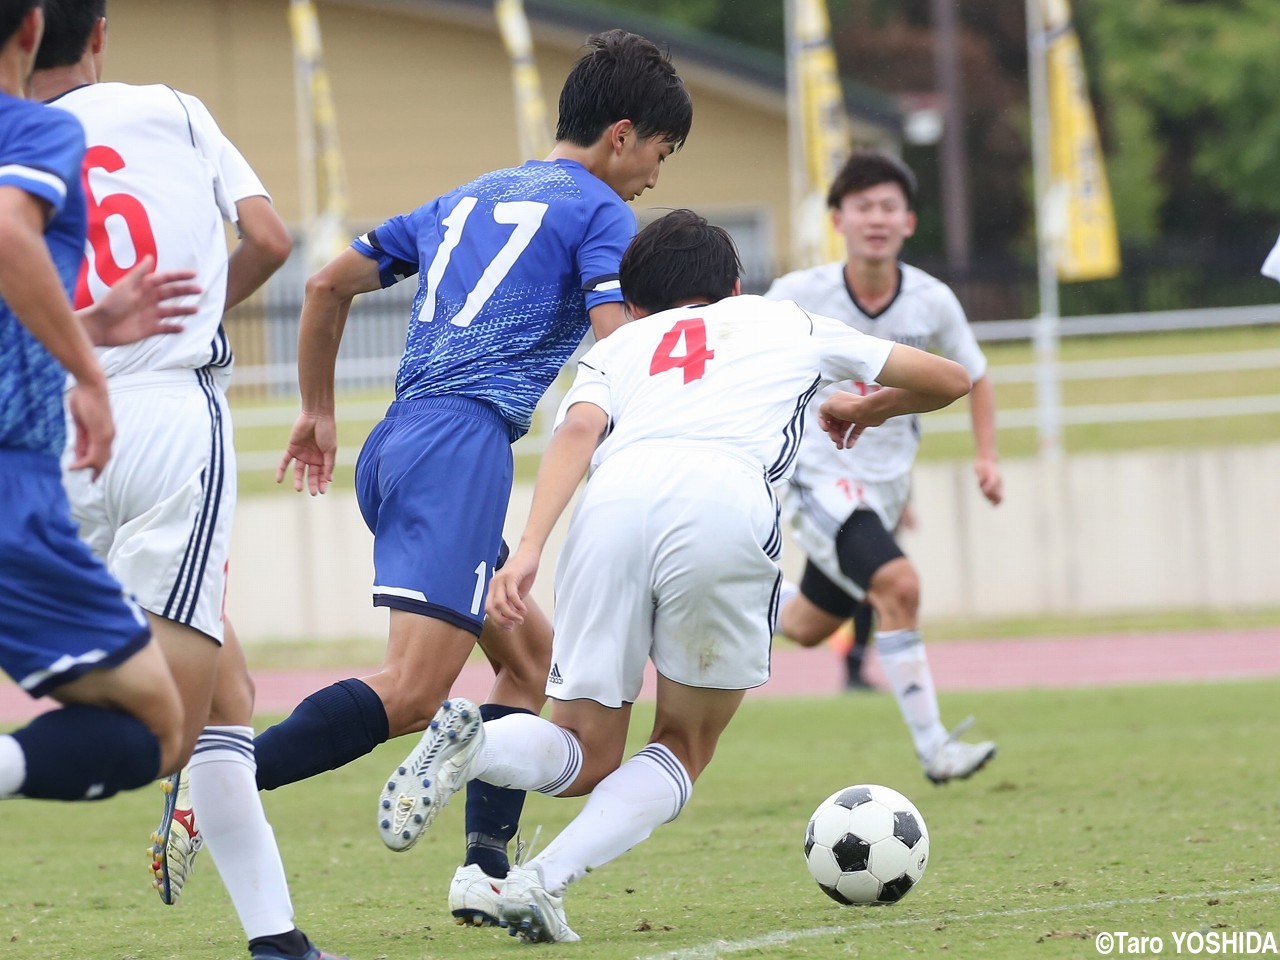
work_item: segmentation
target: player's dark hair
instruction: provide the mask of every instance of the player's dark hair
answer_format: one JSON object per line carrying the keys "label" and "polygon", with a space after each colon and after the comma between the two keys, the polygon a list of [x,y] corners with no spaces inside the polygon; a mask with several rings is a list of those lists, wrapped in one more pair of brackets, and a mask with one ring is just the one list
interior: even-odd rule
{"label": "player's dark hair", "polygon": [[29,11],[42,5],[41,0],[0,0],[0,46],[6,44],[17,32],[19,27]]}
{"label": "player's dark hair", "polygon": [[639,35],[616,29],[588,37],[587,52],[575,63],[560,93],[556,139],[584,147],[592,146],[607,128],[621,119],[631,120],[638,135],[643,138],[659,135],[679,149],[688,137],[692,122],[692,106],[690,97],[668,56],[650,41]]}
{"label": "player's dark hair", "polygon": [[908,209],[913,209],[917,186],[916,176],[905,163],[893,155],[877,151],[862,150],[853,152],[832,182],[827,197],[827,204],[833,210],[838,208],[846,196],[886,183],[897,183],[904,193]]}
{"label": "player's dark hair", "polygon": [[715,302],[731,295],[741,272],[741,265],[735,244],[728,232],[687,208],[670,212],[649,224],[633,239],[622,257],[619,272],[622,292],[626,301],[651,313],[667,309],[678,303],[698,299]]}
{"label": "player's dark hair", "polygon": [[36,56],[35,69],[41,70],[74,65],[82,58],[95,24],[106,15],[107,0],[45,0],[45,26],[44,37]]}

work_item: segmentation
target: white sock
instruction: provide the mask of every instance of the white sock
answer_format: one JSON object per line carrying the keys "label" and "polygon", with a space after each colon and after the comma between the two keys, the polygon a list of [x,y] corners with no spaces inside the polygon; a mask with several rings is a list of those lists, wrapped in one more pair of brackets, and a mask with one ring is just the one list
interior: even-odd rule
{"label": "white sock", "polygon": [[26,778],[26,766],[25,755],[17,740],[9,735],[0,735],[0,799],[17,796]]}
{"label": "white sock", "polygon": [[609,862],[649,837],[655,828],[675,818],[689,799],[693,785],[683,766],[667,747],[655,743],[645,747],[597,785],[579,815],[532,861],[541,867],[546,889],[554,896],[561,896],[568,884],[582,877],[590,870]]}
{"label": "white sock", "polygon": [[875,643],[879,659],[903,717],[910,731],[917,754],[922,758],[929,758],[945,741],[947,734],[941,722],[937,696],[919,629],[909,628],[876,633]]}
{"label": "white sock", "polygon": [[208,726],[201,732],[189,765],[189,786],[197,823],[249,940],[293,931],[293,911],[285,873],[272,828],[266,819],[256,783],[252,728],[247,726]]}
{"label": "white sock", "polygon": [[554,796],[569,787],[577,777],[583,764],[582,749],[576,737],[548,720],[529,714],[514,714],[484,723],[485,744],[472,773],[473,777],[498,786],[534,791]]}

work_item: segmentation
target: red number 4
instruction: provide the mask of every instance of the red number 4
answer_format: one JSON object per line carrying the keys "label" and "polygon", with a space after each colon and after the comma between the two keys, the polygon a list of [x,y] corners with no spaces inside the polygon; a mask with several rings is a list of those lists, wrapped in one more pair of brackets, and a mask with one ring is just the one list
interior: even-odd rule
{"label": "red number 4", "polygon": [[[675,368],[682,368],[685,384],[703,378],[707,361],[714,358],[715,352],[706,348],[706,325],[701,318],[678,320],[664,335],[653,356],[650,367],[650,376]],[[683,340],[684,352],[679,355],[675,352]]]}

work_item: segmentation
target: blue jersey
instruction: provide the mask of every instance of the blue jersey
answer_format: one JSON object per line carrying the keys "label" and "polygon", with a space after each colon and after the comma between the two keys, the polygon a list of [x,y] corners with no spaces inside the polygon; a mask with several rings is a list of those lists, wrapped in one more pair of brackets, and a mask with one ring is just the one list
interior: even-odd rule
{"label": "blue jersey", "polygon": [[[78,120],[66,112],[0,93],[0,187],[16,187],[48,204],[52,214],[45,227],[45,240],[69,298],[84,254],[86,215],[80,169],[85,147],[83,131]],[[19,322],[12,309],[0,298],[0,448],[25,449],[60,456],[66,437],[62,397],[66,374],[62,367]]]}
{"label": "blue jersey", "polygon": [[419,282],[396,386],[397,400],[462,395],[494,405],[508,424],[513,441],[529,429],[534,407],[587,332],[589,308],[623,299],[617,277],[620,259],[636,228],[634,214],[612,189],[573,160],[531,161],[520,167],[491,172],[405,215],[393,217],[352,244],[357,251],[377,261],[384,288],[418,272]]}

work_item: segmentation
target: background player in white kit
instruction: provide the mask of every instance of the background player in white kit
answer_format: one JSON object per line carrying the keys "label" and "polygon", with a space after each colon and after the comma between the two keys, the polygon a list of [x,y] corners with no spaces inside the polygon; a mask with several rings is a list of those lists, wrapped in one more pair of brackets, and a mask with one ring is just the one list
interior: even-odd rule
{"label": "background player in white kit", "polygon": [[[172,788],[159,832],[157,878],[163,900],[174,902],[202,834],[242,921],[252,954],[260,960],[326,957],[294,925],[284,869],[257,790],[251,727],[252,690],[242,652],[228,628],[224,645],[223,601],[237,480],[230,418],[225,396],[233,355],[222,325],[223,312],[255,291],[287,258],[292,242],[260,181],[199,100],[161,85],[143,86],[99,82],[106,39],[105,0],[48,0],[46,35],[37,62],[33,92],[79,118],[86,131],[85,177],[90,221],[85,259],[76,293],[77,303],[93,302],[133,260],[152,254],[162,269],[191,268],[204,292],[183,333],[99,351],[117,421],[116,454],[97,482],[72,471],[63,477],[83,536],[142,605],[168,660],[184,704],[191,805],[200,809],[200,834]],[[223,219],[236,224],[241,240],[228,259]]]}
{"label": "background player in white kit", "polygon": [[[811,429],[803,443],[785,495],[787,516],[808,560],[798,591],[788,583],[779,615],[779,632],[806,647],[820,643],[852,615],[859,600],[867,599],[876,612],[878,655],[928,778],[937,783],[972,775],[996,754],[994,742],[967,743],[958,739],[968,720],[949,735],[943,723],[919,630],[919,576],[893,537],[910,493],[911,473],[921,434],[917,417],[903,417],[866,431],[853,449],[839,450]],[[973,382],[970,403],[976,451],[975,471],[980,491],[994,506],[1003,498],[996,444],[994,387],[986,373],[986,362],[953,292],[935,277],[897,260],[905,240],[914,233],[917,218],[911,208],[916,188],[914,174],[896,158],[876,152],[854,152],[832,183],[828,196],[835,226],[845,239],[849,259],[787,274],[774,282],[766,297],[791,301],[865,333],[940,353],[964,366]],[[810,404],[811,427],[826,395],[821,393]],[[877,385],[858,382],[856,391],[874,393]]]}
{"label": "background player in white kit", "polygon": [[[540,469],[528,522],[518,547],[493,581],[486,613],[503,627],[520,623],[547,537],[591,463],[595,468],[574,514],[557,570],[552,666],[546,690],[553,701],[552,721],[526,714],[477,724],[465,700],[444,704],[436,722],[457,734],[424,775],[435,783],[437,804],[465,777],[562,796],[592,795],[581,813],[540,855],[509,873],[499,906],[512,931],[531,941],[577,941],[565,920],[561,901],[566,885],[631,848],[679,813],[747,689],[766,683],[779,586],[780,516],[771,485],[787,477],[798,447],[806,403],[822,382],[877,379],[893,388],[864,397],[838,393],[827,405],[828,427],[842,436],[858,423],[944,406],[968,391],[969,378],[957,363],[864,335],[792,305],[739,296],[737,255],[729,235],[690,211],[679,209],[645,227],[623,256],[619,273],[629,312],[635,317],[585,354]],[[655,726],[648,746],[620,766],[629,719],[648,658],[659,672]]]}

